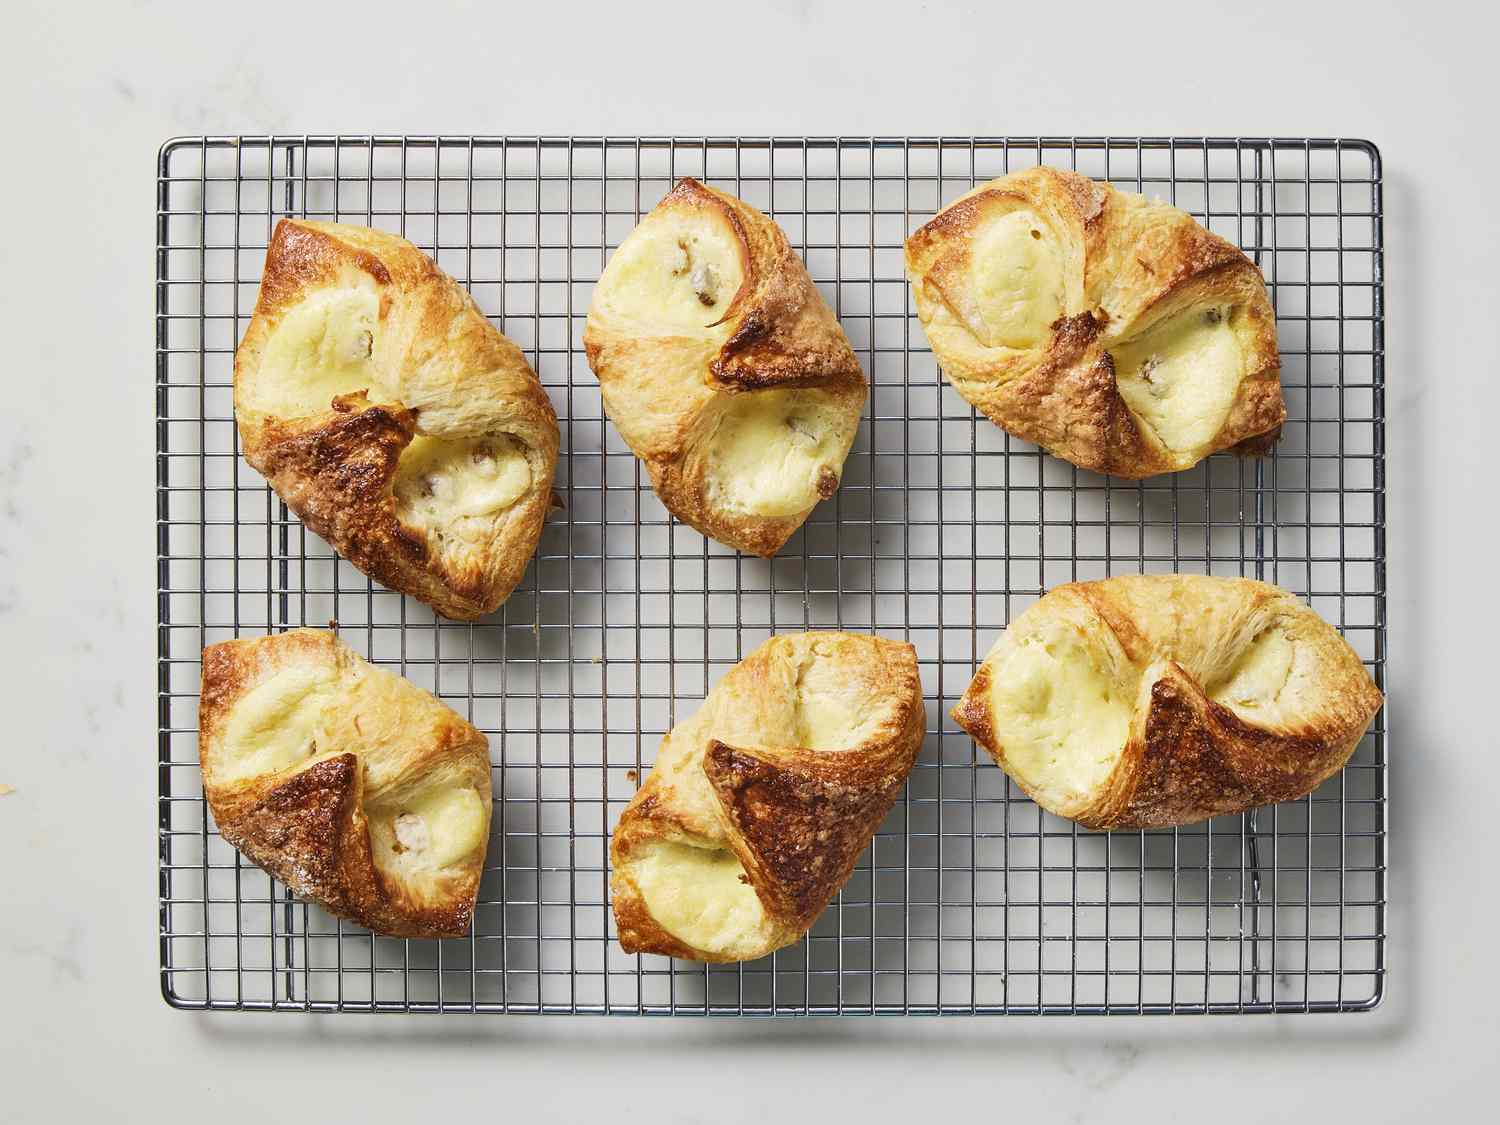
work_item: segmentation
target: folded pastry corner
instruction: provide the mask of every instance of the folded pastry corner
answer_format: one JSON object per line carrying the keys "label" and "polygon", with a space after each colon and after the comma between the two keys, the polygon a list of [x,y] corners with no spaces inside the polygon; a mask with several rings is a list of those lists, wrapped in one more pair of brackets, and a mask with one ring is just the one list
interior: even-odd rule
{"label": "folded pastry corner", "polygon": [[952,715],[1026,794],[1050,812],[1094,829],[1146,829],[1179,826],[1304,796],[1345,766],[1384,700],[1361,661],[1337,631],[1285,590],[1253,580],[1184,575],[1125,576],[1056,587],[1012,622],[993,646]]}
{"label": "folded pastry corner", "polygon": [[943,209],[906,240],[906,263],[918,314],[943,373],[961,395],[1002,428],[1084,469],[1131,479],[1186,469],[1218,450],[1263,453],[1274,443],[1285,417],[1274,315],[1260,271],[1244,253],[1172,205],[1125,193],[1072,172],[1041,166],[984,183]]}
{"label": "folded pastry corner", "polygon": [[810,633],[772,637],[727,673],[694,715],[667,733],[650,776],[624,811],[611,841],[613,907],[622,948],[711,962],[751,960],[800,940],[844,883],[904,784],[922,744],[926,717],[913,647],[861,634]]}
{"label": "folded pastry corner", "polygon": [[658,496],[672,514],[709,537],[742,551],[769,557],[777,552],[817,505],[836,491],[867,395],[866,379],[838,323],[778,225],[735,197],[688,178],[681,180],[615,251],[595,290],[583,338],[589,363],[598,377],[606,411],[633,452],[645,463]]}
{"label": "folded pastry corner", "polygon": [[200,717],[200,757],[205,795],[222,838],[297,894],[378,933],[409,938],[463,936],[470,928],[488,842],[492,800],[488,745],[485,736],[425,690],[360,658],[330,632],[300,628],[283,634],[222,642],[204,649]]}
{"label": "folded pastry corner", "polygon": [[235,416],[246,459],[307,526],[363,572],[394,590],[417,597],[445,616],[470,620],[495,610],[518,584],[536,547],[550,504],[560,435],[551,402],[519,349],[490,324],[465,291],[414,245],[393,234],[352,225],[283,219],[273,233],[254,314],[235,357]]}

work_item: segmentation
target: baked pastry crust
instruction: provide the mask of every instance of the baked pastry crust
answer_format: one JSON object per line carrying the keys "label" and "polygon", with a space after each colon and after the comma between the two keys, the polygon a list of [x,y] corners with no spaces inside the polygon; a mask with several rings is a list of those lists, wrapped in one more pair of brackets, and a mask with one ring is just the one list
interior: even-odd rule
{"label": "baked pastry crust", "polygon": [[[658,496],[673,515],[708,536],[736,549],[767,557],[775,554],[819,502],[835,492],[867,395],[866,381],[847,339],[778,224],[735,197],[685,177],[618,248],[595,289],[583,338],[590,365],[599,379],[605,409],[634,453],[645,463]],[[747,449],[736,464],[719,443],[758,404],[783,415],[788,429],[777,436],[775,425],[746,439],[764,448]],[[795,481],[774,476],[783,469]]]}
{"label": "baked pastry crust", "polygon": [[380,934],[411,938],[462,936],[470,928],[487,846],[492,798],[487,738],[429,693],[388,670],[368,664],[328,631],[300,629],[282,634],[217,643],[204,650],[200,714],[200,756],[205,794],[222,838],[299,895]]}
{"label": "baked pastry crust", "polygon": [[1084,469],[1132,479],[1186,469],[1217,450],[1263,453],[1275,442],[1285,417],[1273,312],[1259,268],[1236,247],[1205,229],[1183,210],[1065,171],[1038,166],[983,184],[947,206],[906,240],[906,262],[919,316],[943,372],[960,394],[1001,427]]}
{"label": "baked pastry crust", "polygon": [[[667,733],[650,776],[623,812],[611,842],[613,908],[622,949],[713,962],[755,959],[799,940],[844,883],[904,784],[922,745],[926,717],[914,650],[911,645],[865,635],[823,632],[772,637],[729,671],[707,696],[700,710]],[[715,896],[693,880],[716,869],[727,890]]]}
{"label": "baked pastry crust", "polygon": [[1142,829],[1178,826],[1304,796],[1344,767],[1384,700],[1359,658],[1336,630],[1283,589],[1253,580],[1182,575],[1130,576],[1059,586],[1019,616],[998,639],[952,715],[1028,795],[1049,811],[1094,829]]}
{"label": "baked pastry crust", "polygon": [[520,350],[489,323],[467,293],[412,244],[395,235],[358,226],[283,219],[272,236],[255,311],[235,360],[235,412],[245,457],[304,523],[359,569],[392,589],[412,595],[451,619],[472,619],[494,611],[518,584],[537,545],[549,507],[559,443],[555,412]]}

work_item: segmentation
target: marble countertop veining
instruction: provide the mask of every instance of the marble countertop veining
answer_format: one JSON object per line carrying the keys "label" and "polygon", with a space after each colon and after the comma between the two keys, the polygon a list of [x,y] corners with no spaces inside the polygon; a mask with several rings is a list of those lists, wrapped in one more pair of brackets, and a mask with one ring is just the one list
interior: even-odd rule
{"label": "marble countertop veining", "polygon": [[[1492,140],[1494,14],[1451,4],[1366,4],[1356,19],[1308,3],[1107,5],[841,4],[776,1],[727,13],[672,4],[476,5],[263,5],[236,14],[198,4],[122,3],[89,10],[24,0],[5,14],[0,81],[11,143],[0,188],[9,225],[0,253],[9,396],[0,417],[0,627],[7,642],[0,805],[0,1116],[16,1121],[111,1120],[415,1120],[467,1113],[524,1120],[916,1120],[944,1113],[1040,1121],[1274,1120],[1467,1121],[1500,1045],[1493,937],[1500,929],[1491,823],[1500,795],[1489,720],[1496,610],[1487,590],[1497,554],[1491,425],[1500,403],[1491,354],[1500,235],[1487,201],[1500,176],[1500,148]],[[1366,1016],[1238,1019],[731,1021],[193,1015],[167,1009],[157,980],[152,276],[155,150],[172,134],[271,130],[572,133],[1143,133],[1367,136],[1382,146],[1386,177],[1391,743],[1389,986],[1385,1005]]]}

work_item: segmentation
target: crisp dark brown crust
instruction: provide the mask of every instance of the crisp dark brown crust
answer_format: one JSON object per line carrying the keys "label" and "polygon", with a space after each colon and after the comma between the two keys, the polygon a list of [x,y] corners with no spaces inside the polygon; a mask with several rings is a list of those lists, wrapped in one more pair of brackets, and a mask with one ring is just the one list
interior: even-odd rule
{"label": "crisp dark brown crust", "polygon": [[444,906],[402,902],[373,862],[368,827],[362,807],[361,767],[355,754],[344,754],[320,761],[298,773],[243,809],[234,809],[234,802],[220,802],[227,819],[214,818],[224,839],[296,893],[336,915],[348,918],[380,934],[406,938],[460,937],[468,933],[473,917],[473,899],[460,899]]}
{"label": "crisp dark brown crust", "polygon": [[[1275,318],[1258,268],[1237,248],[1166,204],[1149,203],[1073,173],[1039,166],[992,182],[950,204],[908,238],[905,257],[920,316],[945,375],[965,398],[1002,428],[1088,470],[1134,479],[1184,469],[1211,452],[1228,449],[1247,455],[1268,452],[1285,418],[1275,334]],[[1204,302],[1229,302],[1237,311],[1237,333],[1246,357],[1241,383],[1220,430],[1203,449],[1173,451],[1130,411],[1118,388],[1110,349],[1170,315]],[[986,347],[965,324],[960,308],[962,269],[973,229],[992,211],[1017,206],[1033,208],[1063,245],[1070,311],[1052,325],[1052,336],[1042,348],[1015,351]],[[953,319],[938,323],[945,305]]]}
{"label": "crisp dark brown crust", "polygon": [[361,802],[361,770],[353,753],[322,760],[260,795],[237,799],[220,797],[215,817],[221,836],[252,861],[305,898],[318,902],[333,913],[352,918],[364,912],[363,907],[374,900],[374,867]]}
{"label": "crisp dark brown crust", "polygon": [[465,605],[464,612],[481,609],[475,599],[483,594],[480,574],[468,572],[445,584],[433,577],[427,567],[429,553],[427,541],[396,520],[392,482],[402,453],[415,435],[415,419],[411,411],[392,406],[367,406],[356,413],[336,417],[317,429],[289,433],[281,439],[276,429],[254,463],[285,503],[313,532],[329,542],[343,544],[343,555],[354,565],[391,588],[430,602],[439,599]]}
{"label": "crisp dark brown crust", "polygon": [[[1030,795],[1052,811],[1093,829],[1147,829],[1177,826],[1303,797],[1345,766],[1384,700],[1357,656],[1335,630],[1284,590],[1251,580],[1174,575],[1128,577],[1059,586],[1010,625],[1025,632],[1056,615],[1080,630],[1103,629],[1128,663],[1114,689],[1129,694],[1137,676],[1146,678],[1142,701],[1113,771],[1080,808],[1056,808],[1007,768],[1006,751],[989,703],[995,679],[1006,671],[994,652],[981,666],[951,716]],[[1221,631],[1225,620],[1246,623],[1247,634],[1275,626],[1291,630],[1306,656],[1307,698],[1276,723],[1254,724],[1212,698],[1178,661],[1200,632]]]}
{"label": "crisp dark brown crust", "polygon": [[[744,202],[687,176],[677,183],[655,210],[711,211],[733,230],[743,251],[744,279],[719,324],[733,328],[703,367],[703,386],[714,392],[689,403],[665,397],[652,411],[673,418],[671,438],[651,445],[629,438],[629,419],[614,419],[650,472],[655,491],[674,516],[709,537],[742,551],[771,558],[806,519],[808,511],[787,518],[727,512],[710,501],[705,480],[706,464],[701,449],[711,435],[717,406],[724,396],[778,388],[821,389],[856,419],[867,397],[867,382],[846,337],[779,225]],[[632,377],[631,368],[659,361],[673,349],[697,345],[676,337],[639,338],[608,322],[595,299],[584,334],[585,352],[611,406],[611,387]],[[838,475],[829,470],[818,483],[818,496],[827,500],[838,485]]]}
{"label": "crisp dark brown crust", "polygon": [[[336,751],[294,771],[235,780],[223,777],[223,766],[236,751],[223,740],[227,725],[241,697],[279,670],[302,663],[346,670],[364,663],[327,631],[295,630],[282,635],[217,643],[204,650],[200,716],[200,751],[206,796],[220,836],[298,895],[378,933],[405,938],[462,937],[470,928],[483,862],[483,849],[463,868],[433,879],[421,893],[383,872],[374,860],[367,809],[373,797],[367,790],[365,768],[357,752]],[[491,796],[487,739],[471,725],[416,686],[392,676],[389,686],[346,699],[343,705],[382,708],[384,713],[348,714],[345,735],[358,739],[362,730],[378,741],[382,726],[396,728],[396,738],[409,740],[402,769],[404,784],[439,769],[457,771],[480,792],[487,810]]]}
{"label": "crisp dark brown crust", "polygon": [[[245,456],[304,523],[362,571],[388,587],[424,601],[445,616],[466,621],[494,611],[518,584],[534,551],[550,505],[559,436],[551,403],[518,348],[494,329],[465,292],[412,244],[395,236],[365,228],[287,220],[279,222],[269,247],[255,314],[235,358],[236,414]],[[260,415],[245,405],[247,382],[258,378],[266,344],[279,321],[307,295],[353,272],[368,275],[378,289],[382,343],[378,353],[394,366],[397,383],[413,371],[412,401],[372,402],[364,392],[338,396],[322,412],[301,419]],[[533,479],[529,491],[500,519],[489,538],[465,553],[454,553],[424,529],[407,525],[398,517],[392,482],[400,457],[419,431],[426,433],[425,418],[463,433],[505,433],[522,443]]]}
{"label": "crisp dark brown crust", "polygon": [[1093,819],[1089,828],[1145,828],[1168,827],[1302,797],[1343,766],[1358,740],[1283,733],[1249,725],[1225,707],[1207,699],[1187,674],[1174,666],[1172,674],[1153,683],[1143,739],[1132,744],[1139,751],[1138,780],[1123,808]]}
{"label": "crisp dark brown crust", "polygon": [[[735,667],[706,699],[701,713],[670,732],[662,753],[707,714],[710,736],[693,766],[708,783],[713,813],[709,821],[677,767],[656,767],[623,813],[611,839],[612,903],[621,946],[627,952],[649,952],[703,961],[729,961],[736,957],[687,945],[656,923],[629,871],[634,857],[657,843],[678,842],[732,849],[763,907],[766,923],[759,945],[745,956],[760,956],[798,941],[842,886],[890,808],[915,763],[925,734],[926,716],[914,647],[865,635],[812,633],[772,638]],[[857,744],[841,750],[777,746],[731,747],[712,735],[724,707],[752,715],[763,711],[772,726],[774,710],[794,704],[785,693],[798,682],[795,662],[808,645],[839,662],[841,677],[852,699],[880,701],[881,717]]]}
{"label": "crisp dark brown crust", "polygon": [[[1065,442],[1074,455],[1068,458],[1082,467],[1105,471],[1102,467],[1114,463],[1140,463],[1153,457],[1146,438],[1119,394],[1112,356],[1097,346],[1101,322],[1088,312],[1057,321],[1051,348],[1042,362],[1007,388],[1007,399],[1022,420],[1007,428],[1019,436],[1048,447]],[[1052,419],[1066,419],[1061,436],[1050,429]],[[992,420],[1002,424],[994,407],[981,407]],[[1078,418],[1089,419],[1088,424],[1078,425]]]}
{"label": "crisp dark brown crust", "polygon": [[736,215],[735,224],[745,231],[751,267],[732,314],[739,322],[710,365],[712,378],[724,388],[751,390],[779,387],[854,388],[863,396],[865,377],[843,333],[779,225],[736,198],[715,192],[689,177],[676,189],[708,197],[728,214]]}
{"label": "crisp dark brown crust", "polygon": [[739,853],[767,909],[800,931],[808,929],[844,883],[904,784],[912,763],[863,758],[851,767],[831,772],[819,751],[791,750],[778,753],[741,750],[713,741],[705,758],[704,769],[742,845]]}

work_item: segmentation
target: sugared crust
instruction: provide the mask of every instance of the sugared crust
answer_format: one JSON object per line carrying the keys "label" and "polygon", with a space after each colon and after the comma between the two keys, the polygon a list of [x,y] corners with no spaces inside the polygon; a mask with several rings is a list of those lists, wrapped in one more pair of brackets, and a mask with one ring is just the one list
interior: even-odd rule
{"label": "sugared crust", "polygon": [[[1212,452],[1229,448],[1245,454],[1265,453],[1275,441],[1285,417],[1273,312],[1258,268],[1240,250],[1172,206],[1124,194],[1078,174],[1039,166],[984,184],[945,208],[906,241],[906,261],[918,312],[943,372],[965,398],[999,426],[1083,468],[1133,479],[1187,468]],[[1201,449],[1173,452],[1135,418],[1119,392],[1109,347],[1199,299],[1237,304],[1245,320],[1237,336],[1245,353],[1245,374],[1221,428]],[[986,208],[1004,202],[1032,207],[1058,235],[1063,252],[1067,300],[1047,346],[1027,351],[985,347],[960,324],[941,318],[944,285],[958,282],[947,274],[964,253]]]}
{"label": "sugared crust", "polygon": [[680,182],[662,203],[667,206],[688,197],[724,212],[741,234],[747,253],[746,277],[726,317],[735,329],[710,366],[713,379],[722,386],[748,390],[775,387],[847,387],[863,395],[866,380],[840,326],[778,224],[737,198],[688,178]]}
{"label": "sugared crust", "polygon": [[[521,351],[490,324],[466,292],[411,243],[396,236],[364,227],[283,219],[272,236],[255,313],[235,357],[236,415],[245,456],[305,524],[364,572],[390,588],[422,600],[447,617],[466,621],[496,610],[520,581],[538,542],[550,504],[559,440],[555,412]],[[247,407],[244,386],[255,377],[272,331],[309,291],[325,286],[347,271],[366,273],[378,288],[382,355],[398,368],[422,371],[422,388],[411,388],[413,401],[373,402],[361,394],[341,396],[322,413],[298,420],[258,414]],[[440,436],[484,432],[511,433],[524,444],[532,479],[527,492],[498,522],[493,535],[463,560],[447,556],[430,533],[399,521],[391,486],[399,456],[419,431]]]}
{"label": "sugared crust", "polygon": [[[764,902],[790,929],[806,931],[846,881],[874,831],[888,813],[912,766],[909,760],[865,756],[830,770],[820,759],[820,752],[797,750],[740,750],[714,741],[705,758],[704,769],[742,845],[742,860]],[[911,740],[920,747],[920,729]]]}
{"label": "sugared crust", "polygon": [[[460,937],[470,929],[484,858],[483,847],[469,862],[436,878],[424,894],[417,894],[375,867],[366,812],[365,771],[357,754],[328,747],[306,768],[237,782],[222,780],[214,766],[222,734],[238,700],[280,670],[298,664],[319,664],[336,670],[341,679],[364,662],[329,632],[303,629],[277,635],[217,643],[204,650],[200,718],[200,752],[206,797],[221,837],[297,894],[378,933],[405,938]],[[404,781],[441,768],[461,776],[481,794],[487,824],[491,796],[488,743],[483,734],[424,691],[427,729],[415,735],[400,766]],[[394,710],[413,706],[410,698],[399,701],[387,694],[376,698]],[[422,690],[399,679],[390,689],[404,694]],[[380,725],[379,715],[364,715],[371,729]]]}
{"label": "sugared crust", "polygon": [[[1332,627],[1283,589],[1253,580],[1174,575],[1124,577],[1058,586],[1010,626],[1025,629],[1029,619],[1065,612],[1064,603],[1085,607],[1096,628],[1108,630],[1138,674],[1156,672],[1118,762],[1085,809],[1068,815],[1083,826],[1096,829],[1145,829],[1178,826],[1304,796],[1345,766],[1384,700],[1356,654]],[[1178,661],[1188,659],[1179,649],[1205,611],[1230,618],[1289,623],[1308,652],[1314,703],[1276,725],[1255,725],[1212,699]],[[955,722],[979,743],[1003,769],[1007,767],[1005,748],[997,734],[989,704],[993,677],[1000,673],[987,658],[952,713]],[[1012,778],[1033,799],[1039,796],[1012,773]]]}
{"label": "sugared crust", "polygon": [[1099,827],[1166,827],[1302,797],[1344,766],[1363,733],[1363,726],[1352,735],[1342,728],[1299,734],[1265,729],[1242,721],[1226,707],[1205,699],[1196,684],[1173,668],[1168,676],[1153,684],[1144,740],[1131,746],[1140,755],[1134,767],[1140,778],[1128,796],[1120,792],[1099,814]]}
{"label": "sugared crust", "polygon": [[[654,428],[671,436],[649,445],[632,441],[632,449],[649,469],[655,491],[672,514],[707,536],[744,552],[772,557],[807,518],[808,511],[786,518],[729,513],[709,503],[704,448],[710,435],[715,397],[774,388],[819,388],[832,392],[853,421],[863,409],[868,385],[845,335],[779,226],[745,202],[688,177],[678,182],[653,212],[707,210],[722,218],[734,233],[743,252],[744,278],[720,324],[732,325],[726,340],[715,350],[703,352],[703,394],[687,399],[665,385],[642,408],[660,417]],[[704,347],[703,342],[681,336],[639,337],[604,314],[597,297],[588,315],[583,340],[589,364],[599,378],[608,405],[612,386],[655,364],[693,362],[683,358]],[[822,499],[830,498],[839,482],[831,476],[818,487]]]}
{"label": "sugared crust", "polygon": [[734,851],[763,906],[769,928],[763,946],[743,959],[764,955],[799,940],[847,880],[855,863],[888,812],[916,761],[925,733],[925,712],[914,647],[908,644],[857,634],[813,633],[773,637],[733,668],[703,703],[703,711],[726,705],[750,711],[787,705],[781,664],[795,659],[800,646],[823,645],[854,691],[880,690],[894,705],[855,745],[834,751],[781,746],[733,747],[710,736],[700,767],[715,795],[707,823],[682,797],[672,781],[655,768],[622,814],[611,840],[612,903],[621,945],[626,952],[649,952],[708,962],[734,960],[720,953],[690,947],[666,931],[654,920],[629,872],[629,859],[637,849],[662,841],[711,840]]}

